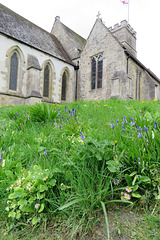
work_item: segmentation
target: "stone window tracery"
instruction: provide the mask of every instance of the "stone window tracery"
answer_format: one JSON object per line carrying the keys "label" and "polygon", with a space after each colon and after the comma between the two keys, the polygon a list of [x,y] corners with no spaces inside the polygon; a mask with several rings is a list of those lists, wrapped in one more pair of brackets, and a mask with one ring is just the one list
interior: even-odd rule
{"label": "stone window tracery", "polygon": [[92,58],[91,65],[91,90],[93,90],[97,88],[102,88],[102,84],[103,72],[103,59],[102,55],[97,55]]}

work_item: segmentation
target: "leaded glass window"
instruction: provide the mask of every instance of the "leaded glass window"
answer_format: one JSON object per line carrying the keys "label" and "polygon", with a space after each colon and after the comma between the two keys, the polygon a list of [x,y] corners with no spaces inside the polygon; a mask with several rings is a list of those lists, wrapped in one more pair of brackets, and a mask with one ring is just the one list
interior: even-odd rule
{"label": "leaded glass window", "polygon": [[102,88],[102,80],[103,66],[103,59],[101,55],[98,59],[98,71],[97,84],[97,88]]}
{"label": "leaded glass window", "polygon": [[18,57],[16,52],[14,52],[11,57],[10,70],[10,78],[9,85],[9,89],[14,90],[16,91],[17,89],[17,85],[18,69]]}
{"label": "leaded glass window", "polygon": [[62,78],[62,87],[61,100],[66,101],[66,87],[67,77],[66,72],[64,72]]}
{"label": "leaded glass window", "polygon": [[44,97],[49,97],[49,82],[50,74],[50,70],[48,65],[47,64],[44,70],[44,79],[43,94]]}
{"label": "leaded glass window", "polygon": [[91,64],[91,88],[92,90],[95,89],[96,85],[96,61],[94,57]]}

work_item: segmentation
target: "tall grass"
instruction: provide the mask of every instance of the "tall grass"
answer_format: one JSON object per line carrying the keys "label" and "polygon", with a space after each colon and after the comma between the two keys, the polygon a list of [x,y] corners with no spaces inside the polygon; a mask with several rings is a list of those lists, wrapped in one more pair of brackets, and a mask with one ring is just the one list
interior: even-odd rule
{"label": "tall grass", "polygon": [[[0,146],[0,150],[3,155],[1,160],[0,173],[1,212],[4,216],[8,216],[8,212],[4,210],[7,206],[8,195],[15,189],[7,190],[21,175],[23,171],[27,172],[32,171],[33,167],[38,165],[43,171],[48,170],[53,179],[56,179],[56,185],[48,191],[45,190],[46,200],[42,199],[44,208],[40,218],[35,218],[37,224],[44,219],[50,219],[53,215],[59,216],[64,214],[68,217],[72,215],[74,218],[83,219],[87,222],[93,214],[103,209],[107,225],[107,212],[105,206],[108,203],[121,201],[124,204],[138,201],[142,204],[148,203],[152,200],[157,201],[160,195],[159,181],[160,177],[159,171],[160,167],[159,163],[160,157],[160,101],[147,102],[129,101],[111,99],[106,101],[85,101],[69,103],[65,105],[58,105],[36,104],[32,106],[6,106],[1,108],[0,113],[0,123],[1,129]],[[129,194],[131,199],[128,201],[125,190],[127,186],[130,187],[133,195]],[[28,218],[25,212],[21,221],[26,224]],[[17,227],[19,219],[11,219]],[[40,214],[34,210],[34,216],[39,216]],[[13,211],[13,204],[8,211]],[[37,191],[42,191],[37,186]],[[17,203],[17,212],[19,207]],[[35,204],[37,200],[35,197]]]}

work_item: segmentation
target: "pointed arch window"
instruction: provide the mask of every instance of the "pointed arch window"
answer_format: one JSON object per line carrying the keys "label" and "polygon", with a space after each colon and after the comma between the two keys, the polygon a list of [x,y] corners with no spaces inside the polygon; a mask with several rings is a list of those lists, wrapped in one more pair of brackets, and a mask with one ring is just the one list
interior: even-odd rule
{"label": "pointed arch window", "polygon": [[93,90],[97,88],[102,88],[102,84],[103,72],[103,59],[101,55],[99,56],[97,56],[93,57],[91,64],[91,90]]}
{"label": "pointed arch window", "polygon": [[61,100],[66,101],[66,90],[67,76],[65,71],[62,76],[62,87]]}
{"label": "pointed arch window", "polygon": [[94,58],[92,59],[91,68],[91,88],[92,90],[95,89],[96,85],[96,59]]}
{"label": "pointed arch window", "polygon": [[97,88],[102,88],[102,80],[103,66],[103,59],[101,55],[98,59],[98,73],[97,84]]}
{"label": "pointed arch window", "polygon": [[15,91],[17,90],[17,86],[18,70],[18,57],[16,52],[14,52],[11,57],[10,68],[10,74],[9,85],[9,89],[11,90],[15,90]]}
{"label": "pointed arch window", "polygon": [[47,64],[44,69],[44,79],[43,94],[44,97],[49,97],[49,89],[50,75],[50,68],[48,64]]}

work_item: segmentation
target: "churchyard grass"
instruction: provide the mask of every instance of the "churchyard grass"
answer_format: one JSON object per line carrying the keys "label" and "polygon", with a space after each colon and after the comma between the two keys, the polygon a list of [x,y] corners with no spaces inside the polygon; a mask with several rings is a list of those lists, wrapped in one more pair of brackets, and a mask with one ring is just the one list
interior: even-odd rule
{"label": "churchyard grass", "polygon": [[[33,234],[40,229],[47,231],[47,227],[53,222],[62,233],[67,227],[68,239],[90,239],[85,237],[98,221],[103,214],[105,221],[106,235],[108,239],[112,239],[112,233],[110,223],[111,214],[109,210],[112,206],[131,210],[137,207],[146,211],[139,221],[142,235],[139,230],[133,230],[134,226],[130,226],[134,234],[130,233],[133,238],[140,240],[145,231],[141,225],[144,220],[152,235],[151,221],[156,221],[153,232],[157,238],[160,221],[158,217],[160,193],[160,100],[140,102],[131,100],[125,101],[114,99],[104,101],[99,98],[97,100],[74,102],[66,104],[35,104],[31,106],[5,106],[0,108],[0,124],[1,128],[0,137],[0,212],[3,223],[3,229],[1,239],[8,239],[16,233],[17,239],[27,237],[28,229],[32,229]],[[119,235],[125,237],[124,225],[119,223],[119,218],[114,213],[116,224],[115,229]]]}

